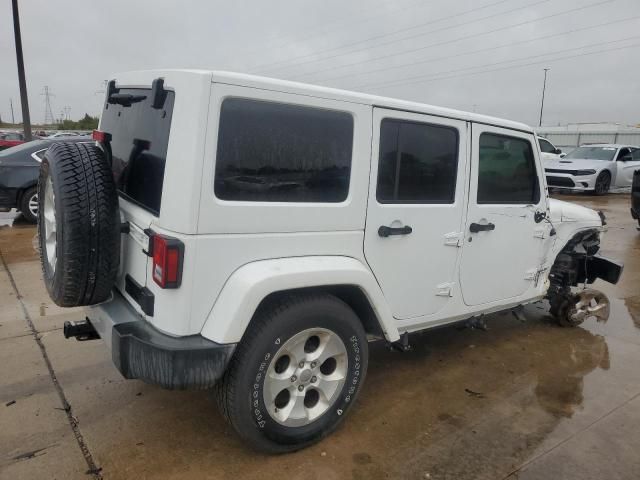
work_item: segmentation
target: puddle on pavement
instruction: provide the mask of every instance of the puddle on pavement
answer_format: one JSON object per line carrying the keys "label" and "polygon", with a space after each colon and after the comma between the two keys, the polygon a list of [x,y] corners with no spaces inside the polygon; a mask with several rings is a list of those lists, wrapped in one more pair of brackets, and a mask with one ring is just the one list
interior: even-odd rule
{"label": "puddle on pavement", "polygon": [[8,213],[0,213],[0,250],[6,263],[9,264],[18,263],[33,260],[37,260],[39,255],[37,244],[37,231],[36,226],[26,221],[22,215],[16,213],[10,212]]}
{"label": "puddle on pavement", "polygon": [[[543,302],[525,308],[526,322],[521,323],[509,314],[490,315],[487,332],[453,326],[411,335],[412,351],[404,354],[389,351],[383,343],[371,344],[371,361],[365,385],[355,408],[345,423],[329,440],[295,454],[272,457],[249,451],[218,416],[205,393],[172,393],[149,387],[142,403],[122,405],[117,424],[137,423],[124,437],[112,438],[110,451],[101,453],[104,470],[116,476],[129,472],[151,476],[168,472],[180,477],[180,465],[189,465],[189,475],[257,479],[281,478],[283,473],[292,479],[338,479],[417,478],[486,479],[503,478],[517,466],[597,419],[603,405],[621,400],[621,385],[640,387],[637,365],[640,361],[640,335],[623,300],[611,298],[611,316],[606,324],[591,320],[580,328],[560,328],[553,323]],[[168,424],[179,442],[168,449],[164,433]],[[103,426],[114,419],[93,419]],[[115,431],[104,435],[121,435],[121,430]]]}

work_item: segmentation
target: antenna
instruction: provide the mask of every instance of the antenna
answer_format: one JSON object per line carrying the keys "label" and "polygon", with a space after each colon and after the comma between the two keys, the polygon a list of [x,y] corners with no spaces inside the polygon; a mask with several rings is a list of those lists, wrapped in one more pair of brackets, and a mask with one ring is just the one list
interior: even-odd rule
{"label": "antenna", "polygon": [[50,92],[49,87],[45,85],[44,91],[40,94],[45,96],[45,103],[44,124],[47,125],[54,124],[54,117],[52,112],[50,99],[55,95]]}

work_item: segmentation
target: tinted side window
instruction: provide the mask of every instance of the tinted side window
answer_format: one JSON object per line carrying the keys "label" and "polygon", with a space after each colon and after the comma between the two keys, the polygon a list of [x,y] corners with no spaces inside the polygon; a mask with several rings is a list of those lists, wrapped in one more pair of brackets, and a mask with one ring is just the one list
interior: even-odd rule
{"label": "tinted side window", "polygon": [[528,140],[496,134],[484,133],[480,135],[479,150],[479,165],[478,192],[477,203],[513,203],[536,204],[541,199],[532,146]]}
{"label": "tinted side window", "polygon": [[353,142],[353,117],[345,112],[238,98],[230,98],[223,101],[220,119],[215,177],[215,195],[222,200],[302,202],[340,202],[345,200],[348,194]]}
{"label": "tinted side window", "polygon": [[626,148],[621,148],[617,156],[617,160],[621,160],[624,157],[630,155],[632,149],[624,147]]}
{"label": "tinted side window", "polygon": [[458,156],[458,133],[455,128],[388,119],[384,119],[381,124],[380,141],[380,152],[377,189],[377,198],[380,203],[453,203],[455,196],[456,179]]}
{"label": "tinted side window", "polygon": [[541,139],[539,139],[539,143],[541,151],[545,153],[555,153],[555,148],[548,141]]}

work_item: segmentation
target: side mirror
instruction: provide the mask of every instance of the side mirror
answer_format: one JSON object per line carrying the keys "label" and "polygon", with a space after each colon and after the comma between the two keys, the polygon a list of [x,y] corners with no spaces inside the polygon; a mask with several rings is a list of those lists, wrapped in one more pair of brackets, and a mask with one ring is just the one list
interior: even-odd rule
{"label": "side mirror", "polygon": [[555,148],[555,149],[554,153],[559,155],[560,154],[562,153],[562,150],[558,148]]}
{"label": "side mirror", "polygon": [[629,155],[625,155],[618,160],[621,161],[626,162],[628,161],[632,161],[633,159],[632,155],[628,154]]}

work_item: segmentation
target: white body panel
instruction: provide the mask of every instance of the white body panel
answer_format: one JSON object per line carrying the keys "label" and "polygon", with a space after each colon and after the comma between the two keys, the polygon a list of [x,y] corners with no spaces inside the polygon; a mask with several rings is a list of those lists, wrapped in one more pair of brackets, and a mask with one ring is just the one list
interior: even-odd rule
{"label": "white body panel", "polygon": [[259,303],[272,292],[310,287],[338,285],[354,285],[364,292],[374,311],[387,338],[392,341],[399,339],[398,331],[383,295],[367,267],[358,260],[346,257],[326,256],[314,256],[260,261],[247,264],[232,274],[215,305],[202,331],[203,336],[219,343],[239,342]]}
{"label": "white body panel", "polygon": [[[544,262],[544,239],[548,237],[550,228],[548,223],[536,223],[533,218],[536,211],[546,213],[547,209],[545,193],[541,193],[537,204],[477,204],[478,192],[479,138],[484,133],[494,133],[531,141],[531,135],[491,126],[474,125],[471,137],[472,143],[470,182],[471,186],[465,233],[468,239],[464,247],[460,276],[464,300],[466,305],[479,305],[509,299],[527,298],[535,290],[538,274]],[[470,233],[470,223],[487,224],[492,223],[496,230]],[[536,155],[537,149],[533,148],[537,172],[543,171]],[[499,282],[486,282],[488,272],[493,276],[500,278]]]}
{"label": "white body panel", "polygon": [[[372,165],[364,249],[366,258],[383,290],[394,316],[399,319],[404,319],[435,314],[445,307],[458,292],[456,269],[462,241],[462,230],[464,222],[467,157],[466,139],[467,135],[467,122],[425,115],[375,108],[374,112]],[[458,162],[456,188],[454,202],[449,204],[409,203],[380,203],[376,197],[381,122],[385,119],[396,119],[456,128],[459,136]],[[410,235],[382,237],[377,233],[380,226],[396,227],[409,226],[413,229]]]}
{"label": "white body panel", "polygon": [[[144,238],[138,238],[139,230],[124,237],[122,272],[117,288],[124,293],[123,277],[128,273],[154,294],[155,312],[145,318],[161,331],[176,336],[200,334],[219,343],[238,343],[260,302],[272,292],[329,285],[352,285],[364,291],[388,340],[397,340],[400,332],[421,329],[534,301],[546,294],[546,274],[555,254],[562,248],[560,236],[549,238],[550,224],[532,222],[535,210],[546,212],[548,199],[544,187],[537,206],[479,206],[469,199],[475,198],[474,162],[478,153],[471,132],[496,131],[527,139],[538,153],[535,134],[525,125],[475,114],[391,99],[238,74],[198,71],[149,71],[117,75],[118,86],[149,86],[153,78],[164,77],[166,87],[176,91],[160,210],[157,217],[121,198],[122,219],[179,240],[184,244],[182,285],[176,289],[161,289],[152,279],[151,262],[143,251]],[[215,197],[214,182],[221,101],[232,96],[347,112],[353,117],[353,147],[348,197],[340,203],[305,203],[224,201]],[[455,202],[445,205],[381,205],[375,201],[380,121],[384,116],[456,127],[460,136]],[[558,230],[564,240],[583,228],[601,228],[598,214],[576,212],[582,219]],[[408,237],[379,238],[377,227],[410,224],[416,234]],[[468,222],[484,219],[498,224],[498,230],[476,235],[468,245]],[[540,186],[546,185],[537,153]],[[541,274],[526,280],[531,270]],[[128,301],[141,313],[133,298]]]}

